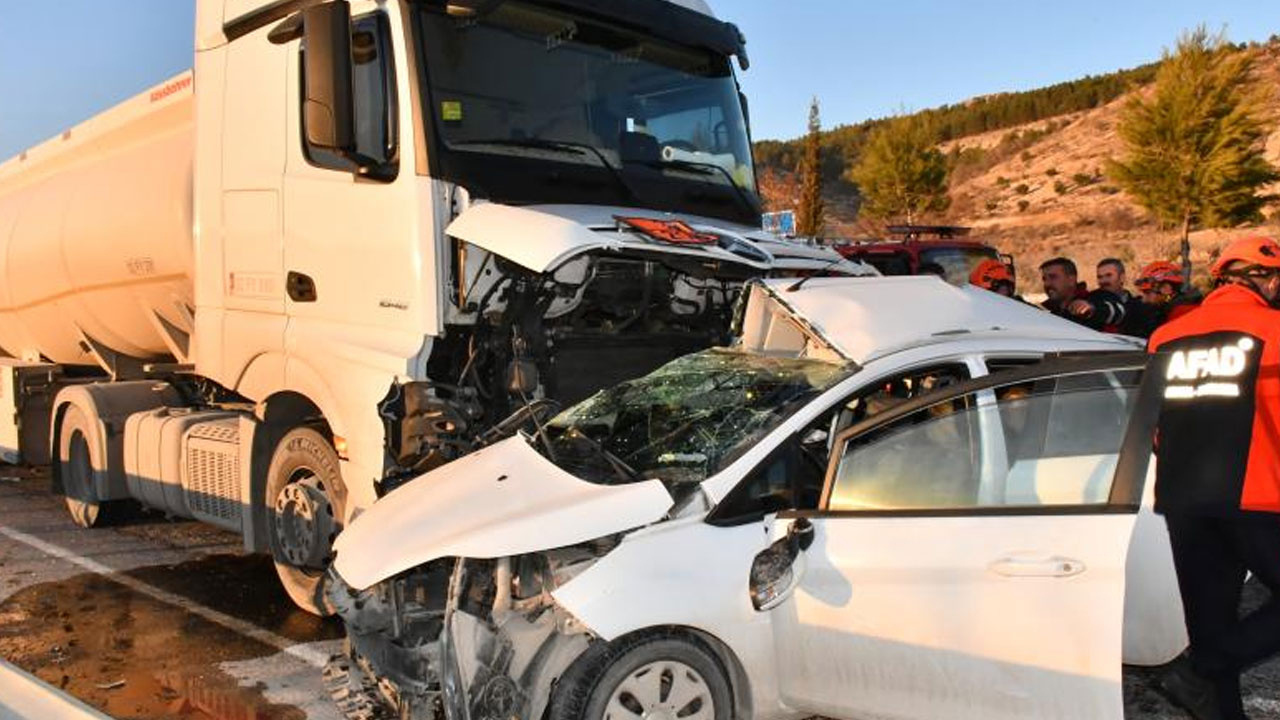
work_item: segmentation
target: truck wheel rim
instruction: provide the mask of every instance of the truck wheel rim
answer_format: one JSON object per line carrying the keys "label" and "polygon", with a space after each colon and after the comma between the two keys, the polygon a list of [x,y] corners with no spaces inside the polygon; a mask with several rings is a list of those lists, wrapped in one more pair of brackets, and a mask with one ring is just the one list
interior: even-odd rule
{"label": "truck wheel rim", "polygon": [[614,690],[606,707],[603,720],[714,720],[715,710],[710,690],[703,676],[695,669],[681,662],[669,660],[662,660],[646,664],[631,672]]}
{"label": "truck wheel rim", "polygon": [[275,501],[274,524],[278,548],[285,561],[295,567],[321,570],[328,558],[332,539],[335,530],[332,507],[326,494],[315,475],[307,471],[301,471],[301,478],[286,485],[277,496]]}

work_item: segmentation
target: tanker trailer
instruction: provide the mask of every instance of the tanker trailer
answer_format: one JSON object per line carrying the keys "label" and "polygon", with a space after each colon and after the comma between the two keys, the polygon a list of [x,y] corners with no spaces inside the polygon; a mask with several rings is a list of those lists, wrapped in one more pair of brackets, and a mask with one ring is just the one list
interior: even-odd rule
{"label": "tanker trailer", "polygon": [[113,502],[134,501],[240,533],[249,551],[270,553],[290,598],[311,612],[328,613],[323,586],[334,538],[352,517],[406,480],[548,416],[557,408],[685,353],[724,341],[743,282],[767,275],[874,272],[830,252],[778,240],[761,232],[745,108],[730,62],[745,64],[742,35],[696,0],[442,2],[197,0],[195,67],[0,165],[0,341],[9,375],[42,378],[47,403],[5,395],[29,426],[46,427],[54,485],[81,526],[100,524]]}

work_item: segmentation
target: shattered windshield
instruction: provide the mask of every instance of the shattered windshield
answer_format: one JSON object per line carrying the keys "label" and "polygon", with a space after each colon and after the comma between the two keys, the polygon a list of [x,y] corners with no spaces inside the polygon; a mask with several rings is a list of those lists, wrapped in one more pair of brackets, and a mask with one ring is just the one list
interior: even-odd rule
{"label": "shattered windshield", "polygon": [[816,360],[772,357],[721,348],[714,348],[677,359],[647,376],[606,389],[554,417],[543,430],[542,437],[530,439],[542,453],[562,468],[588,481],[605,484],[619,484],[654,478],[672,482],[700,482],[724,468],[785,419],[850,373],[852,367]]}

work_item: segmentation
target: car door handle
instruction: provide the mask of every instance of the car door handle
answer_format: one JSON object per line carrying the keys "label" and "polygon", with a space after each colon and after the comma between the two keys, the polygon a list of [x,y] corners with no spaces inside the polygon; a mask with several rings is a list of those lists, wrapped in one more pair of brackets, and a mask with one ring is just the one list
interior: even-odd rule
{"label": "car door handle", "polygon": [[1032,555],[1011,555],[996,560],[988,566],[991,571],[1006,577],[1070,577],[1083,573],[1086,568],[1084,563],[1075,559],[1058,556]]}
{"label": "car door handle", "polygon": [[287,274],[286,286],[288,297],[296,302],[315,302],[318,298],[314,280],[308,275],[290,270]]}

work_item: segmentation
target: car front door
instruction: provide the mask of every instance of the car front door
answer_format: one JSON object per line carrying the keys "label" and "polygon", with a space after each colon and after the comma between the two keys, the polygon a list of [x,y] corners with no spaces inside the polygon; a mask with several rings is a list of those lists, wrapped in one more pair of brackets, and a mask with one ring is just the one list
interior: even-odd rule
{"label": "car front door", "polygon": [[819,511],[781,514],[778,524],[812,524],[812,537],[797,557],[791,596],[772,609],[782,697],[797,710],[838,717],[931,718],[1123,718],[1120,674],[1126,555],[1143,489],[1159,400],[1159,373],[1143,374],[1145,356],[1062,360],[990,376],[919,399],[841,433],[835,443]]}

